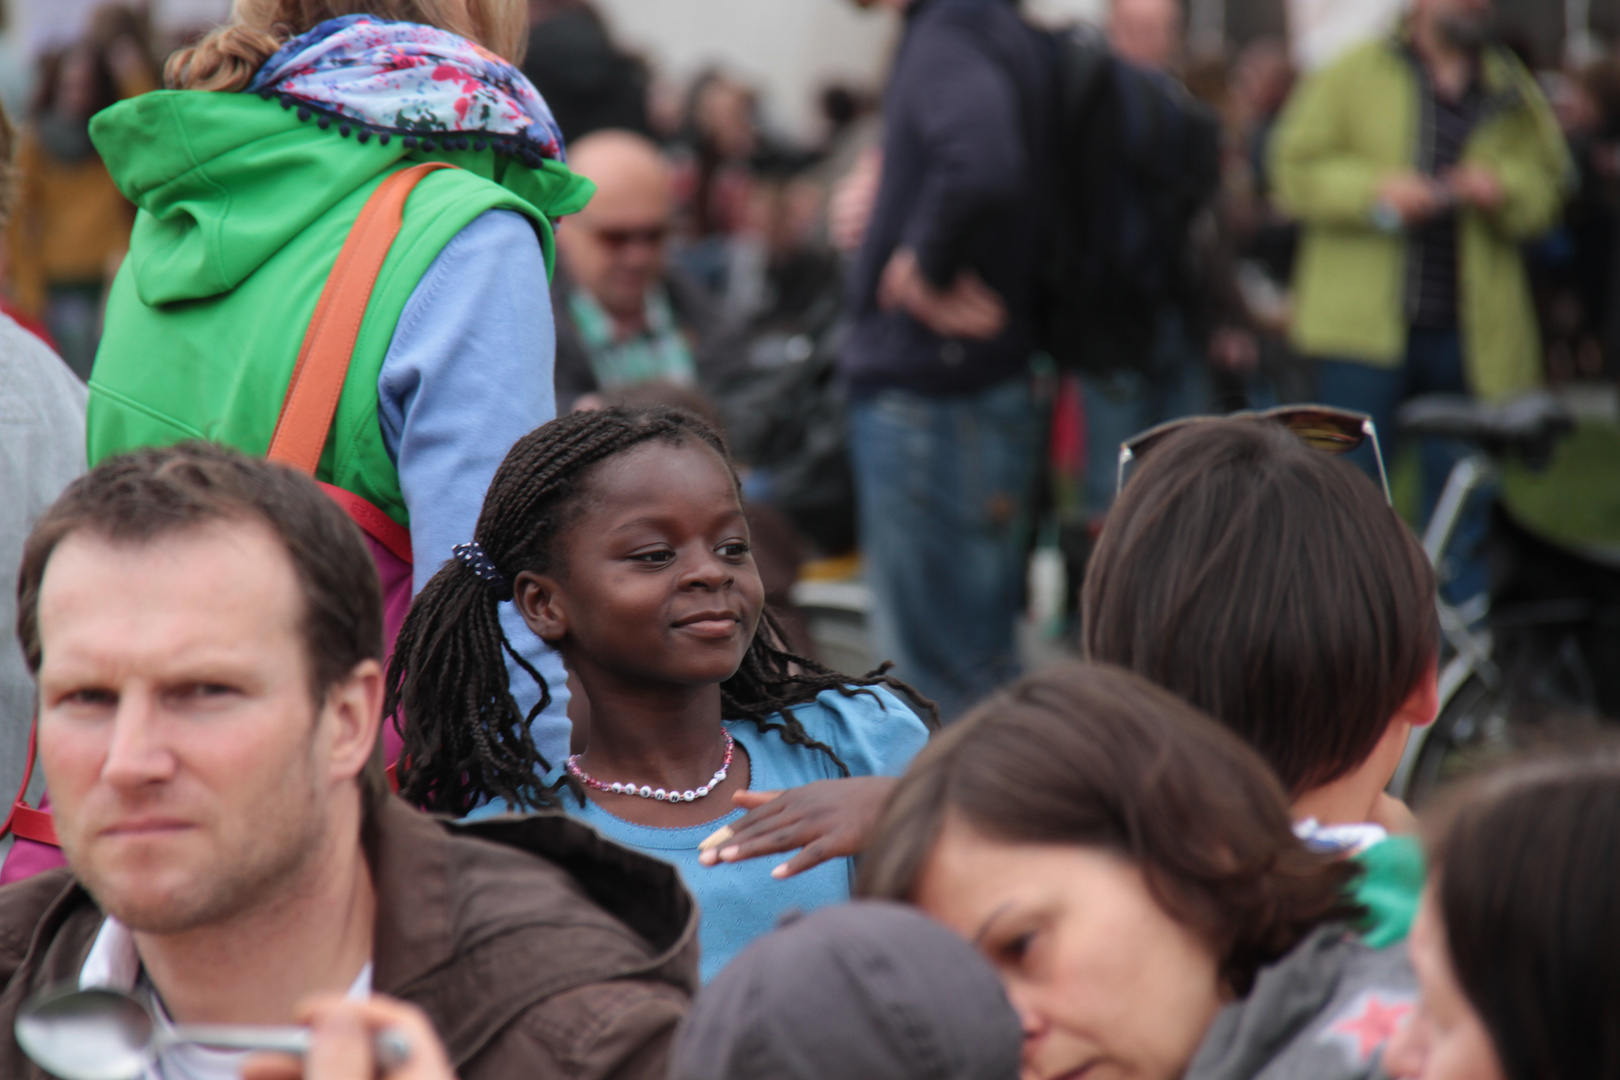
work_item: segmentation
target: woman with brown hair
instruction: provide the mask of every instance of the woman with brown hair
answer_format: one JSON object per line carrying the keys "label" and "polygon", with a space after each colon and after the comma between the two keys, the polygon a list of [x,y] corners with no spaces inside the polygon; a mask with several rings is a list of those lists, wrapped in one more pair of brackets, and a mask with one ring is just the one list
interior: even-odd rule
{"label": "woman with brown hair", "polygon": [[1343,895],[1352,865],[1312,853],[1293,834],[1283,790],[1256,753],[1184,701],[1119,668],[1071,663],[1025,678],[984,704],[921,752],[894,795],[861,873],[864,894],[913,902],[975,943],[999,971],[1024,1027],[1024,1076],[1038,1080],[1121,1077],[1149,1080],[1236,1080],[1258,1076],[1331,1080],[1372,1076],[1379,1051],[1415,993],[1403,952],[1367,948],[1347,927],[1359,912]]}
{"label": "woman with brown hair", "polygon": [[1600,754],[1563,757],[1519,766],[1479,781],[1438,817],[1428,845],[1434,871],[1411,935],[1411,954],[1423,995],[1414,1017],[1386,1053],[1386,1069],[1392,1076],[1420,1080],[1615,1080],[1620,1077],[1620,879],[1612,860],[1620,845],[1620,755],[1612,748]]}

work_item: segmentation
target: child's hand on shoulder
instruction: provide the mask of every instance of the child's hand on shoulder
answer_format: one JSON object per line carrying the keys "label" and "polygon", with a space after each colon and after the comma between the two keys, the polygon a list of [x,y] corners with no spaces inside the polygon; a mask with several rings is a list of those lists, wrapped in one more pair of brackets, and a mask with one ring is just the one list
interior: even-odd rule
{"label": "child's hand on shoulder", "polygon": [[818,781],[783,791],[741,791],[732,796],[736,805],[750,811],[741,819],[710,837],[701,848],[700,861],[706,867],[801,849],[791,859],[772,869],[773,878],[785,879],[834,858],[859,854],[865,847],[898,780],[891,777],[856,777]]}

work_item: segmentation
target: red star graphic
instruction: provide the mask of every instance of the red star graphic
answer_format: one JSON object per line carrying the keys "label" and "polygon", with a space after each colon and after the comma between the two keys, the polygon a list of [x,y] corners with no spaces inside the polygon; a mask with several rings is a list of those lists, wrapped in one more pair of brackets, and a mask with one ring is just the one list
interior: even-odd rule
{"label": "red star graphic", "polygon": [[1409,1001],[1386,1004],[1375,995],[1368,995],[1360,1014],[1339,1021],[1330,1028],[1331,1033],[1346,1036],[1356,1041],[1359,1059],[1364,1062],[1398,1032],[1403,1021],[1414,1007]]}

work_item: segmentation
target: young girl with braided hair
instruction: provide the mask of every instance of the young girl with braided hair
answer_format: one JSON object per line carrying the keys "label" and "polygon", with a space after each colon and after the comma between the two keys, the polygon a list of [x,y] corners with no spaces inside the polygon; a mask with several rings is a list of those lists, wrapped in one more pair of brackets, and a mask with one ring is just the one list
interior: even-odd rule
{"label": "young girl with braided hair", "polygon": [[[905,694],[932,719],[932,707],[882,671],[851,679],[787,650],[780,628],[766,610],[735,474],[720,434],[682,410],[614,408],[561,417],[518,441],[495,474],[474,533],[419,594],[401,631],[389,672],[389,707],[405,719],[401,794],[426,809],[473,817],[559,805],[612,839],[675,864],[700,902],[705,979],[788,909],[808,909],[849,897],[851,860],[889,784],[927,740],[930,727],[894,691]],[[544,678],[524,664],[540,687],[540,705],[524,716],[513,699],[503,657],[521,653],[502,633],[498,605],[510,600],[532,632],[559,650],[591,708],[567,762],[546,761],[529,735],[529,725],[550,696]],[[701,853],[704,839],[727,826],[754,836],[750,850]],[[803,848],[792,862],[773,869],[750,855]]]}

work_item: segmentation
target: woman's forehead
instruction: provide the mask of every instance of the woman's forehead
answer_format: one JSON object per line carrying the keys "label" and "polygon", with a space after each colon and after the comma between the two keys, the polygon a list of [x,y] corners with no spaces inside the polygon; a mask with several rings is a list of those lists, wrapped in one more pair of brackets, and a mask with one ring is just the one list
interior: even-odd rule
{"label": "woman's forehead", "polygon": [[958,815],[949,816],[925,863],[919,892],[948,891],[960,899],[971,899],[980,904],[998,904],[1021,895],[1031,898],[1047,894],[1054,885],[1065,889],[1088,885],[1141,884],[1141,874],[1132,861],[1104,848],[1087,844],[1043,843],[1001,839],[984,832]]}

